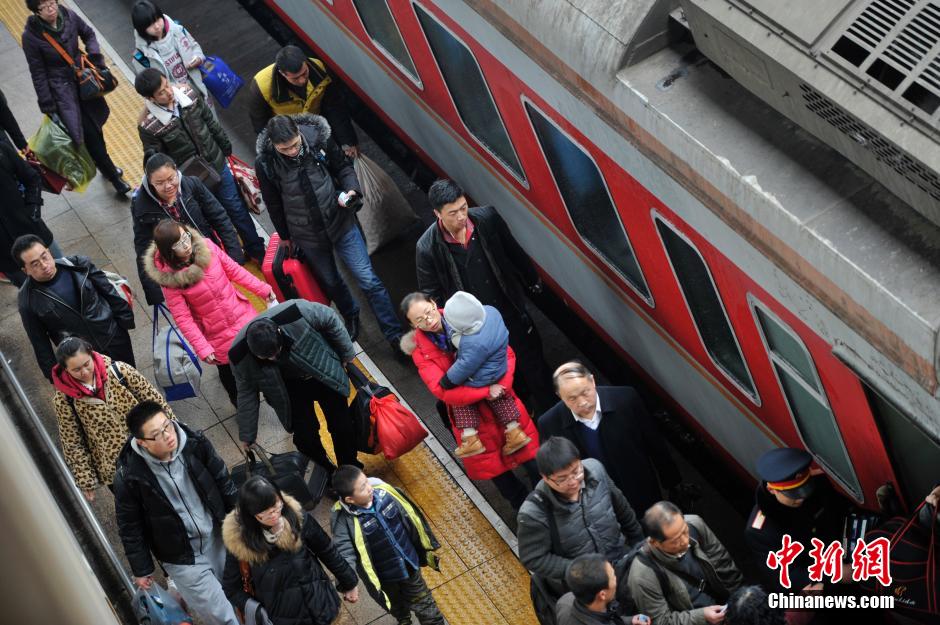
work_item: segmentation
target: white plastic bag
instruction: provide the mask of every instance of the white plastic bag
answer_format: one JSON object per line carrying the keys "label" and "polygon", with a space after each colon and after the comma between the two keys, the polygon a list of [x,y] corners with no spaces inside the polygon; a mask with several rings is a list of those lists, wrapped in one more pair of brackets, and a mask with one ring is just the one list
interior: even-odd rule
{"label": "white plastic bag", "polygon": [[367,249],[370,254],[394,239],[416,221],[417,217],[397,186],[388,174],[372,160],[360,154],[353,162],[357,178],[363,192],[363,208],[357,213],[367,244]]}

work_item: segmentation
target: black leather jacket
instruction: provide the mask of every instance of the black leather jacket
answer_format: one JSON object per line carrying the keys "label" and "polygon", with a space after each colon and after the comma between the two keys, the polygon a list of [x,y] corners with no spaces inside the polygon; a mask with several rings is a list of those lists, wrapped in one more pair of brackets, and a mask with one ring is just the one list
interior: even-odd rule
{"label": "black leather jacket", "polygon": [[18,308],[27,335],[31,341],[40,369],[51,382],[51,371],[56,362],[52,345],[57,344],[67,335],[79,335],[89,341],[97,352],[105,352],[119,328],[130,329],[135,327],[133,312],[129,305],[115,290],[102,271],[96,268],[86,256],[70,256],[67,260],[59,259],[55,261],[57,271],[65,272],[71,276],[80,294],[80,309],[75,309],[41,284],[29,277],[18,293]]}

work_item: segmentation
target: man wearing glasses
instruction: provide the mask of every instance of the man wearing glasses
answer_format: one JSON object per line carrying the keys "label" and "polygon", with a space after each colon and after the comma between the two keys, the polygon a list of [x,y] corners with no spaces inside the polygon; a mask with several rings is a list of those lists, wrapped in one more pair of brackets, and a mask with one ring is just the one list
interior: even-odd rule
{"label": "man wearing glasses", "polygon": [[237,493],[224,462],[204,435],[168,418],[160,405],[152,401],[143,401],[127,414],[126,420],[130,436],[118,459],[114,485],[116,515],[119,533],[137,586],[146,590],[153,584],[154,556],[174,581],[192,613],[208,625],[238,625],[238,620],[220,584],[224,569],[226,552],[221,536],[221,525],[227,513],[236,505]]}
{"label": "man wearing glasses", "polygon": [[542,443],[535,459],[542,478],[519,510],[517,531],[520,560],[532,574],[542,580],[556,599],[567,591],[564,580],[567,568],[576,556],[591,553],[603,554],[610,563],[618,562],[631,546],[643,540],[643,532],[629,503],[607,474],[601,463],[593,459],[582,459],[575,445],[566,438],[552,437]]}

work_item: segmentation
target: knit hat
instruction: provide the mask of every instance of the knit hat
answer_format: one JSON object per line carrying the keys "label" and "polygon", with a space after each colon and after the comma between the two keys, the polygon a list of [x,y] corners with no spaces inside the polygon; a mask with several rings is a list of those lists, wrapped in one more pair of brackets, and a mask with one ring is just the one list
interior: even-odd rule
{"label": "knit hat", "polygon": [[460,340],[463,335],[476,334],[483,327],[486,317],[486,313],[483,305],[476,297],[469,293],[458,290],[444,305],[444,317],[450,330],[450,338],[455,347],[459,347]]}

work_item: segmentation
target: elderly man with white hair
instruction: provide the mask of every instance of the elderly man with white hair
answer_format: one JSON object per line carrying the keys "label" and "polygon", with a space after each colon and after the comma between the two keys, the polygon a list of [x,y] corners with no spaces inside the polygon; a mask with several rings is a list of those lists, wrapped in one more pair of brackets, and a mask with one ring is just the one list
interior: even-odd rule
{"label": "elderly man with white hair", "polygon": [[580,362],[570,361],[557,368],[552,377],[555,391],[561,400],[538,419],[539,440],[546,440],[552,436],[561,436],[572,441],[584,458],[593,458],[601,462],[609,475],[635,510],[645,510],[663,498],[662,489],[673,489],[681,480],[680,473],[671,458],[656,424],[649,415],[638,393],[631,387],[596,386],[593,374]]}

